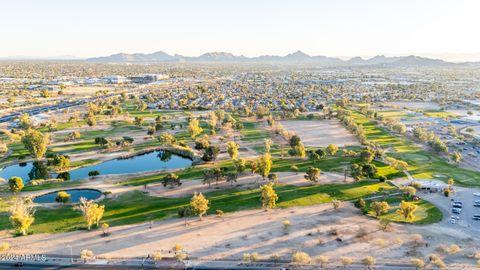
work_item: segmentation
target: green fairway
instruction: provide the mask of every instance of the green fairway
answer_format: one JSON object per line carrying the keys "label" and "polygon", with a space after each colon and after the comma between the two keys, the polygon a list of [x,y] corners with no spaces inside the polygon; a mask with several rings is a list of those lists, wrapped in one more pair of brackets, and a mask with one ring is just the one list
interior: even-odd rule
{"label": "green fairway", "polygon": [[444,180],[450,177],[454,178],[457,184],[465,186],[480,186],[480,173],[475,171],[461,168],[447,162],[446,158],[434,153],[424,150],[404,137],[399,137],[391,134],[383,128],[377,126],[374,122],[358,112],[352,112],[352,117],[358,124],[362,124],[365,130],[365,134],[370,141],[377,143],[385,149],[389,149],[386,155],[402,160],[407,161],[409,165],[408,170],[414,178],[425,179],[429,179],[436,178],[435,175],[440,174],[448,176],[448,177],[439,179]]}
{"label": "green fairway", "polygon": [[56,153],[66,154],[80,152],[96,150],[101,149],[101,147],[97,144],[95,144],[94,140],[81,140],[83,141],[74,142],[60,146],[54,147],[48,149]]}
{"label": "green fairway", "polygon": [[245,122],[247,121],[243,122],[244,128],[240,131],[242,136],[242,141],[249,142],[253,141],[257,141],[258,143],[262,143],[264,139],[269,138],[270,136],[268,131],[262,128],[258,128],[256,123],[254,122]]}
{"label": "green fairway", "polygon": [[[387,201],[391,207],[388,213],[383,214],[378,217],[380,219],[388,220],[388,221],[400,223],[425,224],[430,224],[439,222],[442,220],[443,216],[442,212],[436,207],[432,204],[427,201],[423,200],[416,201],[413,203],[417,205],[417,209],[414,213],[414,219],[412,220],[405,221],[404,217],[396,212],[401,201],[401,198],[396,197],[387,199]],[[368,210],[367,215],[374,217],[375,215],[372,210]]]}
{"label": "green fairway", "polygon": [[[123,194],[117,198],[102,202],[106,209],[102,222],[106,222],[113,226],[129,224],[176,217],[178,208],[189,203],[190,197],[176,198],[169,198],[151,197],[139,191],[134,191]],[[387,183],[358,182],[351,184],[338,184],[303,186],[280,185],[275,188],[279,197],[278,208],[285,208],[297,206],[306,206],[330,202],[332,199],[351,200],[369,195],[383,189],[395,188]],[[57,209],[38,208],[35,215],[35,221],[30,231],[34,233],[53,233],[84,229],[85,225],[79,212],[74,211],[71,206],[61,206]],[[248,209],[261,208],[260,189],[241,190],[233,188],[214,192],[210,192],[204,195],[210,200],[210,209],[208,213],[213,214],[218,210],[226,212],[231,212]],[[8,213],[2,212],[0,222],[0,229],[11,229],[11,225],[8,219]]]}

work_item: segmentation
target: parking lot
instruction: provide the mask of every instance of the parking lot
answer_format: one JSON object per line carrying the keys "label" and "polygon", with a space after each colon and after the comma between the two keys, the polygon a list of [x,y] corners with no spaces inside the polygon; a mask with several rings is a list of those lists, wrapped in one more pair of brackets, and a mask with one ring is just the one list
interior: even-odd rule
{"label": "parking lot", "polygon": [[[478,235],[480,232],[480,220],[474,220],[473,215],[480,215],[480,207],[474,207],[475,201],[480,201],[480,196],[475,196],[474,193],[480,193],[480,190],[471,188],[455,187],[455,194],[449,197],[445,197],[442,192],[434,193],[426,193],[420,192],[419,195],[423,198],[431,202],[441,209],[444,215],[444,219],[442,220],[442,224],[449,227],[456,227],[465,232],[466,233]],[[452,213],[453,203],[456,202],[460,202],[463,204],[461,212],[457,214]],[[452,216],[456,217],[457,221],[452,222]]]}

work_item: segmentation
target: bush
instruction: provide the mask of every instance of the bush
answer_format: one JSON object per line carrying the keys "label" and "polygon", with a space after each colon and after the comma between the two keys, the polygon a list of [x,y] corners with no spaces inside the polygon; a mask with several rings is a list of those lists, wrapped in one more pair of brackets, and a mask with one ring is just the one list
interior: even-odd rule
{"label": "bush", "polygon": [[163,186],[165,187],[169,186],[172,188],[175,186],[179,186],[182,184],[180,180],[179,176],[173,173],[170,173],[163,177],[162,182]]}
{"label": "bush", "polygon": [[355,202],[355,206],[360,209],[361,209],[365,208],[366,204],[365,200],[362,198],[360,198]]}
{"label": "bush", "polygon": [[59,173],[57,176],[57,179],[61,179],[67,181],[71,179],[70,173],[68,172],[61,172],[63,173]]}
{"label": "bush", "polygon": [[376,262],[375,258],[371,256],[368,256],[362,259],[362,263],[369,268],[371,267],[369,266],[373,266]]}
{"label": "bush", "polygon": [[310,256],[307,253],[299,251],[295,251],[292,255],[292,261],[293,263],[302,264],[309,264],[311,260]]}
{"label": "bush", "polygon": [[4,252],[8,250],[10,248],[10,244],[6,242],[2,242],[0,245],[0,252]]}
{"label": "bush", "polygon": [[90,177],[94,177],[100,175],[100,172],[98,170],[95,170],[88,172],[88,176]]}
{"label": "bush", "polygon": [[68,193],[64,191],[59,191],[61,192],[58,192],[56,197],[55,200],[56,202],[63,203],[67,203],[70,199],[71,197],[69,193],[68,195]]}
{"label": "bush", "polygon": [[297,166],[294,165],[290,167],[290,170],[293,172],[298,173],[299,169]]}

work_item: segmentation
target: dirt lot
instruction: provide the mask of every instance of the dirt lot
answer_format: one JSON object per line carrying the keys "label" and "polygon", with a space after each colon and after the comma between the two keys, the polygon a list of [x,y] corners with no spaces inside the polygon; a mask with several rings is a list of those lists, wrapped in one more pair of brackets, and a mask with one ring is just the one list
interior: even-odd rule
{"label": "dirt lot", "polygon": [[[371,255],[377,258],[377,262],[409,262],[410,258],[416,257],[425,259],[432,254],[439,254],[447,264],[475,264],[477,259],[471,257],[475,252],[480,257],[480,235],[470,234],[468,230],[461,230],[444,222],[426,226],[391,224],[391,228],[386,231],[381,230],[377,220],[363,215],[349,203],[344,202],[340,209],[334,210],[330,204],[265,211],[261,210],[242,211],[226,215],[224,221],[212,215],[200,221],[196,218],[190,218],[185,228],[183,219],[178,219],[154,222],[152,227],[147,223],[110,228],[111,236],[105,238],[101,236],[101,230],[72,232],[52,235],[42,234],[14,238],[4,231],[0,241],[6,241],[11,244],[13,253],[69,254],[69,249],[65,249],[65,245],[72,245],[74,255],[86,248],[93,250],[96,255],[104,257],[129,257],[144,256],[149,252],[162,250],[165,257],[169,256],[168,251],[176,244],[181,244],[189,253],[191,257],[203,259],[241,259],[244,253],[257,252],[261,258],[267,259],[274,253],[287,261],[295,250],[305,251],[312,256],[325,255],[334,263],[342,256],[351,256],[357,264],[361,258]],[[187,181],[180,189],[165,189],[159,185],[148,185],[152,196],[176,197],[200,190],[205,192],[210,189],[198,180]],[[302,174],[282,173],[279,180],[283,183],[300,185],[311,184],[302,179]],[[341,183],[344,179],[339,175],[322,175],[324,181]],[[256,176],[244,176],[238,183],[247,186],[253,184]],[[451,244],[457,244],[462,250],[452,253],[449,249]],[[127,188],[115,190],[115,194],[144,187]],[[286,230],[281,223],[287,218],[292,225]],[[230,185],[225,183],[218,186],[212,185],[211,189],[224,188]]]}
{"label": "dirt lot", "polygon": [[356,138],[337,121],[335,120],[309,121],[305,121],[281,121],[280,123],[289,131],[295,132],[301,139],[305,146],[310,147],[325,147],[331,144],[335,144],[338,146],[343,146],[360,145]]}
{"label": "dirt lot", "polygon": [[[69,250],[64,246],[72,245],[74,254],[79,254],[81,250],[87,248],[93,250],[95,254],[108,257],[120,256],[124,257],[145,256],[147,252],[164,250],[164,256],[168,256],[168,251],[176,244],[181,244],[189,253],[191,257],[206,259],[241,259],[244,253],[258,252],[260,258],[268,258],[274,253],[285,259],[289,259],[293,251],[300,250],[307,252],[312,256],[323,255],[329,256],[331,261],[337,261],[340,256],[350,256],[357,262],[362,258],[369,255],[376,257],[378,261],[409,261],[410,257],[426,258],[433,253],[439,254],[448,263],[464,263],[473,264],[477,261],[466,257],[479,248],[478,239],[439,225],[423,226],[414,226],[394,225],[392,231],[386,232],[379,230],[378,221],[364,216],[350,204],[344,204],[342,208],[333,211],[331,204],[314,206],[272,210],[268,212],[257,210],[242,211],[226,216],[224,221],[214,216],[205,217],[203,222],[195,218],[189,219],[189,226],[185,227],[182,219],[155,222],[150,230],[150,224],[142,224],[110,228],[111,236],[104,238],[99,230],[89,232],[83,231],[50,235],[36,235],[15,238],[7,237],[2,239],[11,243],[13,253],[69,254]],[[457,244],[463,249],[456,254],[442,253],[442,247],[453,243]],[[282,223],[286,218],[292,223],[288,230],[284,229]],[[413,237],[418,233],[423,234],[423,239]]]}

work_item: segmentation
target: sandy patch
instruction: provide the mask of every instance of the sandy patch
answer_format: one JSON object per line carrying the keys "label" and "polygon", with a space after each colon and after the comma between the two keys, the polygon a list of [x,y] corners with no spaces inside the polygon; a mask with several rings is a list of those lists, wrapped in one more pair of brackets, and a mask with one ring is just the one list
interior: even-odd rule
{"label": "sandy patch", "polygon": [[[210,259],[241,259],[243,253],[258,252],[260,258],[267,258],[276,253],[284,259],[289,259],[293,251],[301,250],[313,256],[325,255],[336,261],[341,256],[351,256],[358,264],[360,259],[366,256],[375,256],[378,262],[408,262],[413,257],[425,258],[432,253],[437,253],[440,246],[456,243],[465,250],[453,255],[440,253],[447,263],[474,263],[473,259],[468,259],[464,256],[479,247],[478,239],[456,234],[437,226],[415,226],[393,225],[393,231],[387,232],[378,229],[378,221],[361,215],[353,206],[345,203],[341,209],[333,210],[331,204],[285,209],[277,209],[267,212],[260,210],[242,211],[226,215],[225,221],[210,215],[200,222],[195,218],[189,219],[189,226],[185,227],[182,219],[154,222],[151,229],[149,223],[114,227],[110,229],[112,235],[106,238],[100,236],[102,231],[98,230],[89,232],[83,231],[50,235],[42,234],[15,238],[5,237],[1,240],[11,243],[13,253],[33,253],[69,255],[69,250],[64,247],[71,244],[74,255],[86,248],[91,249],[96,255],[129,257],[142,256],[157,250],[164,250],[164,256],[168,256],[168,251],[176,244],[181,244],[193,258]],[[423,234],[423,239],[416,244],[412,236],[417,233]],[[281,224],[286,218],[290,221],[291,227],[286,231]]]}
{"label": "sandy patch", "polygon": [[360,145],[356,138],[336,120],[308,121],[298,120],[300,121],[280,121],[281,124],[289,131],[295,132],[301,139],[305,146],[310,147],[325,147],[331,144],[335,144],[338,146],[343,146]]}

